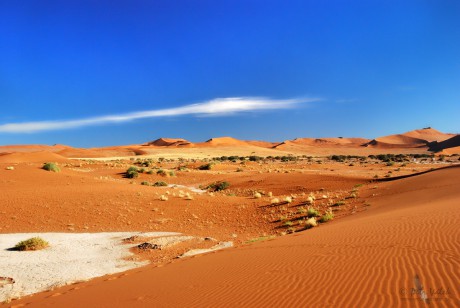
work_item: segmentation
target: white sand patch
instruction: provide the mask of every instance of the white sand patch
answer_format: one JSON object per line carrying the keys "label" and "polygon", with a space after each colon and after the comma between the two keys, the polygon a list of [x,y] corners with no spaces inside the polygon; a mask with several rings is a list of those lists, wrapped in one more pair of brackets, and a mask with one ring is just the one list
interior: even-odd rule
{"label": "white sand patch", "polygon": [[[133,255],[129,250],[135,244],[123,244],[122,239],[135,235],[146,237],[177,236],[181,234],[172,232],[153,232],[149,233],[129,232],[116,232],[112,233],[32,233],[0,234],[0,276],[13,278],[16,283],[0,286],[0,302],[38,292],[47,290],[74,282],[88,280],[92,278],[124,271],[147,264],[147,262],[141,262],[127,261],[122,259]],[[9,251],[16,243],[37,236],[49,242],[50,247],[37,251]]]}
{"label": "white sand patch", "polygon": [[207,192],[207,190],[203,190],[198,188],[196,188],[192,186],[188,186],[177,184],[169,184],[167,187],[183,189],[186,189],[199,194]]}

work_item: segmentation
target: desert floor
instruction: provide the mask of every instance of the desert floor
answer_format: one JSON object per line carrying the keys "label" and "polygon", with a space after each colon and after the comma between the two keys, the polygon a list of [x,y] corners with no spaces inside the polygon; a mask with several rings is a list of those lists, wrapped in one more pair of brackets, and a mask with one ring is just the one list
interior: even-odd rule
{"label": "desert floor", "polygon": [[[434,305],[450,307],[459,305],[459,216],[460,190],[458,157],[451,157],[443,162],[409,158],[406,162],[387,163],[374,159],[347,158],[341,162],[322,157],[301,157],[293,162],[268,159],[257,161],[214,161],[211,170],[199,170],[211,158],[153,159],[144,167],[145,158],[90,160],[69,159],[42,152],[0,156],[0,233],[32,233],[57,232],[80,233],[109,232],[177,232],[195,239],[157,249],[132,249],[132,260],[152,262],[145,267],[66,286],[5,303],[14,306],[100,307],[153,306],[157,307],[186,306],[284,306],[295,307],[312,305],[382,307],[424,304],[414,281],[416,274],[430,300]],[[191,249],[209,248],[217,243],[232,241],[235,247],[199,256],[180,259],[175,258]],[[126,178],[125,171],[132,165],[146,169],[136,178]],[[49,172],[42,169],[43,163],[55,159],[62,172]],[[317,226],[308,229],[309,211],[312,207],[318,211]],[[213,192],[205,188],[211,184],[229,182],[229,188]],[[319,222],[320,217],[330,210],[335,218],[327,222]],[[151,184],[163,181],[169,186],[157,187]],[[134,244],[150,240],[133,239]],[[207,242],[196,238],[211,238]]]}

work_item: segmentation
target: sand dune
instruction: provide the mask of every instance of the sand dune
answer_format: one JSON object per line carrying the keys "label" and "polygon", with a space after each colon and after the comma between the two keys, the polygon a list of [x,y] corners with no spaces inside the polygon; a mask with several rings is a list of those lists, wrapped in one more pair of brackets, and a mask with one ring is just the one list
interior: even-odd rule
{"label": "sand dune", "polygon": [[441,152],[452,154],[456,153],[460,153],[459,149],[460,145],[460,135],[457,135],[453,137],[439,142],[435,141],[431,143],[430,144],[430,151],[434,151],[436,152],[443,151]]}
{"label": "sand dune", "polygon": [[216,138],[212,138],[208,140],[204,143],[200,143],[200,146],[247,146],[248,144],[247,142],[231,137],[220,137]]}
{"label": "sand dune", "polygon": [[174,138],[160,138],[153,141],[146,143],[146,145],[153,146],[194,146],[192,145],[194,144],[189,141],[184,139],[178,138],[172,139]]}
{"label": "sand dune", "polygon": [[14,302],[15,305],[32,303],[31,306],[88,307],[102,306],[113,307],[139,306],[174,307],[184,306],[191,307],[242,307],[267,306],[308,307],[312,306],[363,307],[425,306],[416,290],[414,279],[416,275],[424,287],[430,301],[438,306],[459,306],[459,282],[460,277],[459,255],[460,237],[458,204],[460,199],[459,167],[440,170],[409,178],[380,184],[367,198],[370,205],[367,211],[341,219],[301,233],[199,257],[177,261],[164,267],[147,267],[117,276],[110,280],[105,278],[40,294]]}
{"label": "sand dune", "polygon": [[43,151],[38,152],[26,152],[8,153],[0,155],[0,163],[25,163],[23,162],[33,163],[42,162],[40,163],[51,162],[68,162],[68,159],[60,155],[53,152]]}
{"label": "sand dune", "polygon": [[381,137],[375,139],[364,145],[369,147],[384,148],[416,148],[428,146],[429,143],[434,142],[439,142],[451,138],[455,134],[449,134],[443,133],[432,128],[426,128],[422,129],[416,130],[411,131],[401,134],[392,135]]}

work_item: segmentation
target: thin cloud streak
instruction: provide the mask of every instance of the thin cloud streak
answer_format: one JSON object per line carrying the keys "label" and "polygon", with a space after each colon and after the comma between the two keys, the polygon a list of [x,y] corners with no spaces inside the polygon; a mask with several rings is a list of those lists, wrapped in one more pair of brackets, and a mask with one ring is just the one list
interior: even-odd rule
{"label": "thin cloud streak", "polygon": [[9,123],[0,125],[0,133],[31,133],[44,131],[59,130],[113,123],[121,123],[139,119],[161,117],[166,117],[186,115],[220,116],[260,110],[267,110],[286,109],[293,108],[300,103],[304,103],[320,101],[320,98],[286,99],[282,100],[254,97],[236,97],[234,98],[218,98],[206,102],[188,105],[180,107],[136,112],[117,115],[112,115],[88,118],[72,120],[50,121],[42,121],[18,123]]}

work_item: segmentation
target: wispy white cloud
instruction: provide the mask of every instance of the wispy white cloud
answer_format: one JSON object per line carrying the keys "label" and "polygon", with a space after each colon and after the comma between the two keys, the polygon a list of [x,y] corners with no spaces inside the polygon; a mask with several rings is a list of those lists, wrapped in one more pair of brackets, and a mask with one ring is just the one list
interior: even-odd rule
{"label": "wispy white cloud", "polygon": [[144,111],[115,115],[111,115],[70,120],[64,120],[42,121],[18,123],[12,123],[0,124],[0,133],[30,133],[44,131],[68,129],[96,125],[126,122],[138,119],[187,115],[211,115],[215,116],[262,110],[269,110],[293,108],[301,103],[315,102],[321,100],[320,98],[312,98],[290,99],[279,100],[266,98],[254,97],[236,97],[232,98],[219,98],[200,103],[187,105],[180,107]]}

